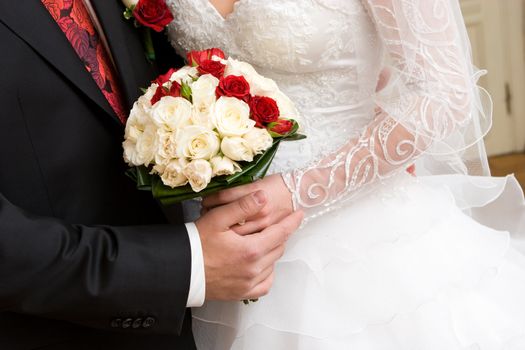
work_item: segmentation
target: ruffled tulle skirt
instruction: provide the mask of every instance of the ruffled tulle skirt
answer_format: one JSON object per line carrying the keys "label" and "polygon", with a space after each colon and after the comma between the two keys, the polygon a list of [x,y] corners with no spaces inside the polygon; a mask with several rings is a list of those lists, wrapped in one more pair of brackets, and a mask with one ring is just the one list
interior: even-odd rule
{"label": "ruffled tulle skirt", "polygon": [[256,303],[245,305],[240,302],[211,302],[194,311],[194,332],[199,349],[300,350],[337,349],[382,350],[525,349],[525,258],[521,235],[525,235],[525,208],[522,191],[514,178],[480,178],[457,175],[414,178],[404,174],[383,182],[374,193],[343,208],[313,220],[293,235],[288,244],[286,253],[276,266],[274,287],[269,294]]}

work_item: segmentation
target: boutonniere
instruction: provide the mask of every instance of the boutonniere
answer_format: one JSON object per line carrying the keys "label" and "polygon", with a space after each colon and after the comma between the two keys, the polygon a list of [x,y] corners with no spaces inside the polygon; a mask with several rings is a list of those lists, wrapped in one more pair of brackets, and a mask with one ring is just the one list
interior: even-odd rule
{"label": "boutonniere", "polygon": [[151,61],[155,60],[155,54],[152,40],[151,31],[152,30],[159,32],[163,31],[168,24],[174,19],[172,14],[166,4],[165,0],[122,0],[126,8],[124,12],[124,17],[128,20],[134,20],[135,26],[142,29],[144,40],[147,59]]}

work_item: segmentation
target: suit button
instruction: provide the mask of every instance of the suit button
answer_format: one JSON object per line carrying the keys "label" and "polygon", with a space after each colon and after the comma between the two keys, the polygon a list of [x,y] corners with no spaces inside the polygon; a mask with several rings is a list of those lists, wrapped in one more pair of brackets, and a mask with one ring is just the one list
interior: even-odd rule
{"label": "suit button", "polygon": [[111,321],[110,326],[113,328],[120,328],[122,323],[122,319],[118,318],[116,318]]}
{"label": "suit button", "polygon": [[136,329],[141,327],[143,323],[143,322],[142,318],[137,318],[137,320],[136,318],[132,324],[132,328]]}
{"label": "suit button", "polygon": [[153,327],[156,322],[156,319],[152,317],[148,317],[146,318],[145,318],[142,324],[142,327],[146,329]]}
{"label": "suit button", "polygon": [[133,319],[129,318],[125,319],[122,323],[122,327],[123,329],[127,329],[127,328],[131,327],[132,323],[133,323]]}

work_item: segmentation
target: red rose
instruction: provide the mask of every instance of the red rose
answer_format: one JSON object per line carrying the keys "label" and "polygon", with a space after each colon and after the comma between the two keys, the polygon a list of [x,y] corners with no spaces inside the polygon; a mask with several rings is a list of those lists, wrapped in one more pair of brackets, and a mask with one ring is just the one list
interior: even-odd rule
{"label": "red rose", "polygon": [[137,22],[156,31],[156,32],[160,32],[174,19],[172,14],[166,4],[164,0],[139,0],[139,1],[133,11],[133,15]]}
{"label": "red rose", "polygon": [[288,134],[292,129],[294,125],[293,121],[285,119],[280,119],[275,122],[269,124],[268,127],[268,131],[278,134],[283,136]]}
{"label": "red rose", "polygon": [[192,66],[197,66],[201,64],[201,63],[205,61],[210,60],[215,56],[219,57],[219,58],[223,59],[225,58],[225,54],[224,53],[221,49],[217,48],[211,48],[213,49],[209,49],[200,51],[192,51],[187,54],[187,60],[189,65]]}
{"label": "red rose", "polygon": [[170,80],[171,75],[177,71],[178,69],[171,68],[169,71],[164,74],[157,77],[152,83],[157,83],[158,85],[162,85]]}
{"label": "red rose", "polygon": [[173,82],[170,89],[167,88],[161,85],[159,85],[156,91],[151,100],[151,105],[153,105],[158,102],[162,98],[166,96],[180,97],[181,95],[181,85],[176,82]]}
{"label": "red rose", "polygon": [[198,71],[201,75],[206,74],[210,74],[214,76],[219,79],[224,75],[224,73],[226,66],[220,62],[211,60],[203,60],[197,68]]}
{"label": "red rose", "polygon": [[256,121],[256,125],[259,127],[263,127],[269,123],[276,122],[280,116],[280,112],[277,104],[275,100],[269,97],[255,96],[251,98],[249,103],[251,112],[251,118]]}
{"label": "red rose", "polygon": [[243,76],[235,76],[231,75],[226,77],[221,77],[219,84],[216,89],[216,94],[218,98],[222,96],[233,97],[246,101],[249,97],[250,93],[250,85]]}

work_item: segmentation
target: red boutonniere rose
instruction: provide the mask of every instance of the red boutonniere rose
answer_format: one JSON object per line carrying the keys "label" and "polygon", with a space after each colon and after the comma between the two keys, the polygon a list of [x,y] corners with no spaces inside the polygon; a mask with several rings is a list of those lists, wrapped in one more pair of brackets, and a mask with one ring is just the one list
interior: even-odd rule
{"label": "red boutonniere rose", "polygon": [[146,27],[149,27],[157,32],[161,32],[174,18],[172,14],[166,4],[164,0],[139,0],[133,10],[133,16],[137,22]]}
{"label": "red boutonniere rose", "polygon": [[137,27],[142,26],[146,29],[144,36],[147,57],[151,60],[155,60],[155,57],[151,35],[149,30],[153,30],[160,33],[174,18],[164,0],[122,0],[127,9],[124,12],[124,17],[129,20],[133,18]]}

